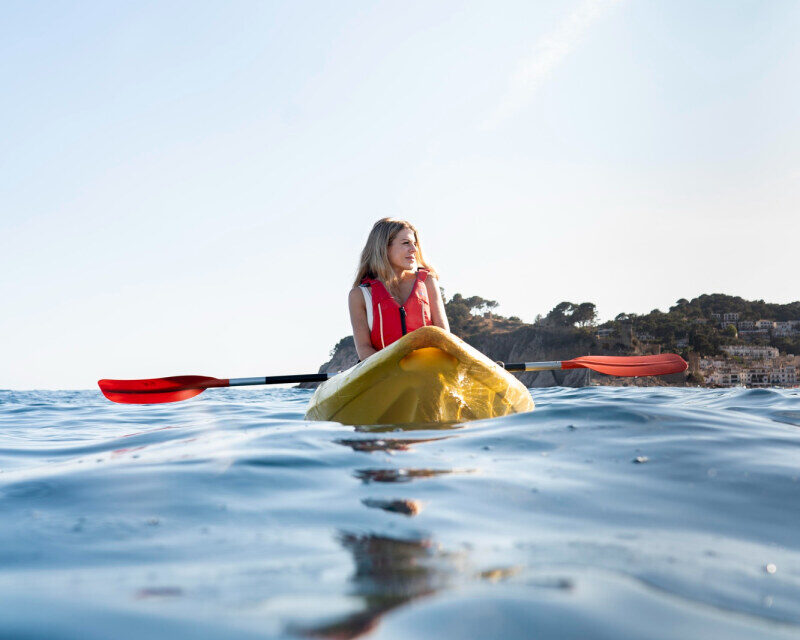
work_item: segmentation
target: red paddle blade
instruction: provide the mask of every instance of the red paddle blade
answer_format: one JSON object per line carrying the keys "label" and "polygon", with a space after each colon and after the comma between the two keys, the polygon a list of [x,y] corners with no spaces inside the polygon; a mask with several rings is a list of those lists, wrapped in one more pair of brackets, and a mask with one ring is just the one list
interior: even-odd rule
{"label": "red paddle blade", "polygon": [[174,376],[164,378],[133,380],[113,380],[105,379],[98,382],[99,387],[106,398],[117,403],[140,404],[149,404],[175,402],[188,399],[198,395],[208,388],[228,386],[229,381],[206,376]]}
{"label": "red paddle blade", "polygon": [[687,362],[677,354],[659,354],[661,355],[638,356],[585,356],[562,362],[562,369],[587,368],[604,374],[616,376],[651,376],[678,373],[686,370],[688,366]]}

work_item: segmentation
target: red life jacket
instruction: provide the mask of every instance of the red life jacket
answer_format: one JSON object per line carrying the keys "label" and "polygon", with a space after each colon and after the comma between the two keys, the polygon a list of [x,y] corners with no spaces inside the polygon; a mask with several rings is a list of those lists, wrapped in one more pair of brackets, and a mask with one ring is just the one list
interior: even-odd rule
{"label": "red life jacket", "polygon": [[371,343],[375,349],[379,350],[398,340],[402,336],[421,327],[432,324],[429,300],[425,283],[428,273],[427,269],[418,269],[415,282],[410,294],[403,305],[399,305],[380,280],[364,278],[361,286],[368,285],[371,291],[372,309]]}

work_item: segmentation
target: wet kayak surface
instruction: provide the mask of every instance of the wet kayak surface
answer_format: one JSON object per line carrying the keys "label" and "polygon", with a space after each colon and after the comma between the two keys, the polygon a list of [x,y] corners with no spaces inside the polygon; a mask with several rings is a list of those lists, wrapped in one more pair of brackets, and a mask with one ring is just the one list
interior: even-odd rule
{"label": "wet kayak surface", "polygon": [[111,404],[95,391],[0,391],[0,637],[51,638],[255,638],[259,637],[378,638],[791,638],[800,634],[800,394],[797,390],[729,390],[589,387],[533,390],[534,412],[463,424],[361,427],[303,420],[311,390],[213,390],[184,403],[144,406]]}

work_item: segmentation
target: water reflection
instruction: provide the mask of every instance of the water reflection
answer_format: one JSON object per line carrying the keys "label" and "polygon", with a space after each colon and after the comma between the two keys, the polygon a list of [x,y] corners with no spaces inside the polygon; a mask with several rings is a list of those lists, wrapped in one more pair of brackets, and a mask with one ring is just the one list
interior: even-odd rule
{"label": "water reflection", "polygon": [[383,615],[399,607],[464,582],[475,580],[500,581],[516,575],[523,569],[519,566],[499,567],[477,572],[471,566],[467,552],[451,552],[443,549],[430,537],[402,538],[371,534],[364,535],[342,532],[338,538],[343,547],[352,554],[355,568],[350,580],[353,585],[351,594],[364,602],[361,610],[315,627],[293,630],[305,636],[341,640],[348,640],[365,636],[376,629]]}
{"label": "water reflection", "polygon": [[336,440],[337,444],[350,447],[355,451],[365,452],[384,451],[410,451],[412,446],[425,443],[438,441],[447,439],[451,436],[444,436],[444,437],[413,439],[396,439],[392,438],[378,439],[344,439]]}
{"label": "water reflection", "polygon": [[[394,452],[410,452],[414,446],[450,439],[452,435],[426,438],[380,438],[340,439],[335,441],[339,444],[350,447],[355,451],[369,453],[380,451],[389,453]],[[409,482],[415,479],[433,477],[457,472],[451,469],[411,469],[399,468],[397,469],[364,469],[356,470],[354,475],[365,483],[376,482]],[[364,426],[354,427],[355,431],[368,432],[401,431],[425,429],[451,429],[462,428],[457,424],[444,424],[442,425],[404,425],[402,429],[397,426]],[[472,472],[468,470],[460,473]]]}
{"label": "water reflection", "polygon": [[353,584],[353,595],[363,599],[363,609],[333,622],[311,629],[300,630],[305,636],[345,640],[360,637],[374,630],[385,613],[416,599],[433,594],[449,585],[461,572],[466,559],[464,554],[444,552],[429,538],[407,539],[376,535],[359,535],[344,532],[339,537],[341,545],[353,555],[355,570],[351,580]]}
{"label": "water reflection", "polygon": [[396,424],[372,425],[359,425],[353,427],[356,432],[363,433],[383,433],[396,432],[419,431],[423,430],[430,431],[455,430],[464,429],[464,424],[455,422],[444,422],[440,423]]}
{"label": "water reflection", "polygon": [[367,469],[355,470],[354,476],[366,483],[374,482],[397,483],[406,483],[416,479],[424,478],[428,478],[455,473],[471,473],[471,470],[459,470],[461,471],[442,469]]}
{"label": "water reflection", "polygon": [[408,516],[416,516],[423,510],[423,503],[419,501],[410,499],[397,499],[391,500],[367,498],[362,500],[362,504],[370,508],[374,508],[381,509],[388,512],[397,513]]}
{"label": "water reflection", "polygon": [[[353,585],[352,595],[363,599],[363,606],[361,610],[326,624],[298,631],[306,636],[341,640],[363,637],[373,631],[384,614],[411,601],[433,594],[465,577],[466,554],[443,551],[430,537],[404,538],[373,534],[358,534],[343,532],[338,538],[343,547],[352,554],[355,568],[351,581]],[[336,443],[362,453],[387,452],[407,453],[414,447],[451,438],[451,434],[424,438],[392,437],[338,439]],[[365,483],[403,483],[455,473],[470,473],[471,470],[412,468],[357,469],[353,474]],[[423,502],[412,498],[364,498],[361,503],[368,508],[408,517],[416,517],[423,509]],[[404,425],[358,426],[353,429],[359,433],[387,433],[429,430],[453,430],[463,428],[458,424]],[[490,571],[487,575],[473,574],[468,578],[499,579],[499,575]]]}

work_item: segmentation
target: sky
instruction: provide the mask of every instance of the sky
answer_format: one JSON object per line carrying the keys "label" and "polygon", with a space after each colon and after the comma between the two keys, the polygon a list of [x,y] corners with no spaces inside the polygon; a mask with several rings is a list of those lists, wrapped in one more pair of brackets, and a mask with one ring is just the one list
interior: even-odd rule
{"label": "sky", "polygon": [[87,389],[101,378],[140,378],[187,374],[238,377],[314,372],[350,329],[346,302],[360,250],[374,221],[387,215],[411,220],[448,296],[456,292],[498,300],[498,312],[531,321],[563,300],[596,303],[601,321],[624,311],[643,313],[709,292],[783,303],[798,299],[800,214],[800,1],[569,0],[526,2],[236,2],[124,1],[36,2],[11,0],[0,8],[0,389]]}

